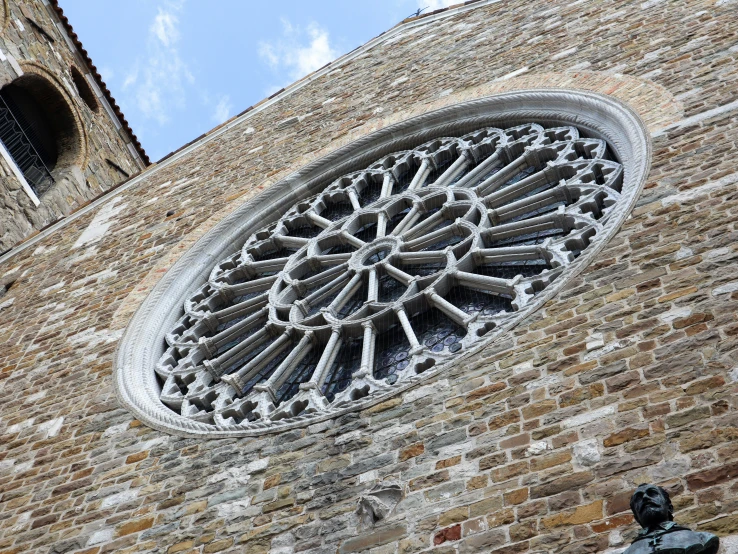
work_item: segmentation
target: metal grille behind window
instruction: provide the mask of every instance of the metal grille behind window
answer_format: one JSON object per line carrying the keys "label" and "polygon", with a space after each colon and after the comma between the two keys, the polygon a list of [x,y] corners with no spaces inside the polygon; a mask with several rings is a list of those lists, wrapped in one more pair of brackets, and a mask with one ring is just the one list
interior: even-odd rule
{"label": "metal grille behind window", "polygon": [[55,160],[55,154],[45,147],[37,129],[31,123],[17,104],[6,91],[2,90],[0,94],[0,138],[11,156],[36,194],[41,195],[49,189],[54,181],[51,175],[48,165]]}

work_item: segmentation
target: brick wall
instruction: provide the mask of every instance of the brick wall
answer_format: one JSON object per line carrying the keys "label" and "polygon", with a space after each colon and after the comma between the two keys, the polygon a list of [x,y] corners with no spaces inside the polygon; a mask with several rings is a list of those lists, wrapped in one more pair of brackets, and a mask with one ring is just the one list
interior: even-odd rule
{"label": "brick wall", "polygon": [[[736,276],[738,107],[737,3],[724,1],[596,2],[498,2],[452,13],[393,35],[238,120],[195,147],[146,172],[141,179],[1,262],[0,283],[13,283],[0,298],[0,552],[308,552],[441,552],[620,552],[637,531],[627,504],[635,484],[653,480],[671,491],[678,522],[726,536],[738,533],[738,418],[736,414],[738,281]],[[597,260],[529,320],[472,358],[466,358],[435,380],[367,410],[291,432],[254,439],[202,440],[173,437],[142,425],[117,403],[112,387],[112,362],[116,345],[132,313],[165,270],[203,233],[235,206],[308,161],[392,121],[481,94],[538,86],[564,86],[610,93],[631,105],[649,125],[654,147],[652,171],[636,210]],[[363,526],[355,513],[359,497],[380,481],[399,482],[405,495],[391,516],[375,526]],[[94,220],[102,232],[83,245],[74,244]]]}

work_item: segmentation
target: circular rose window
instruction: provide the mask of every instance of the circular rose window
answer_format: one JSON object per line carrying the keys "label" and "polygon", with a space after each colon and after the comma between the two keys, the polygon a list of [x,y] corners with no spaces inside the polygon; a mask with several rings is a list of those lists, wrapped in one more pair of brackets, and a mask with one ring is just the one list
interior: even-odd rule
{"label": "circular rose window", "polygon": [[[558,92],[532,92],[485,99],[416,118],[371,135],[279,183],[221,223],[170,272],[139,311],[138,318],[151,308],[158,356],[135,368],[125,356],[130,334],[142,332],[132,323],[120,349],[118,391],[151,424],[190,434],[250,434],[300,425],[367,406],[429,377],[513,327],[551,296],[604,245],[629,213],[648,168],[648,142],[638,119],[625,107],[601,96]],[[213,244],[222,252],[219,263],[207,268]],[[127,370],[136,374],[138,391],[120,377]],[[173,290],[182,299],[178,305],[170,302]]]}

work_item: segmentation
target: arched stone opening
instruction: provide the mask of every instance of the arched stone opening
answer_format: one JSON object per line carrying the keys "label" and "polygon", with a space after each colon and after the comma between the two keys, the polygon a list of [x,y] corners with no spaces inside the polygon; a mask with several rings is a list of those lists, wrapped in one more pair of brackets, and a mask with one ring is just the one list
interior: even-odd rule
{"label": "arched stone opening", "polygon": [[51,188],[61,170],[74,165],[80,158],[83,150],[81,133],[73,111],[68,101],[58,88],[43,76],[33,73],[27,73],[0,89],[0,137],[6,149],[37,194],[41,195]]}
{"label": "arched stone opening", "polygon": [[83,101],[93,112],[97,112],[99,109],[99,103],[95,94],[84,76],[75,66],[71,66],[71,73],[73,81],[78,92]]}

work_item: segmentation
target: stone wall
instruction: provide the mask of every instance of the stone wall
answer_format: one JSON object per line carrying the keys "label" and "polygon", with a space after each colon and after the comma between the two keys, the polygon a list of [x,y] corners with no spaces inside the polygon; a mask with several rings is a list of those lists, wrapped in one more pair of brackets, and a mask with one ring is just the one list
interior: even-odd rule
{"label": "stone wall", "polygon": [[[482,2],[410,23],[233,121],[65,222],[0,260],[0,400],[0,552],[198,552],[543,553],[620,552],[638,530],[627,507],[634,485],[651,480],[671,490],[678,522],[725,536],[738,533],[738,418],[736,414],[738,281],[736,277],[738,108],[737,3],[726,1],[593,2]],[[652,132],[654,165],[636,210],[594,263],[525,323],[473,357],[465,358],[436,380],[362,412],[290,432],[253,439],[204,440],[175,437],[144,426],[119,405],[111,385],[115,348],[131,315],[164,272],[193,242],[236,206],[307,162],[393,121],[486,93],[545,86],[580,88],[613,95],[636,109]],[[355,512],[360,497],[385,480],[401,484],[403,498],[389,517],[374,525],[363,525]]]}
{"label": "stone wall", "polygon": [[[90,70],[80,52],[70,43],[64,26],[53,9],[41,0],[14,1],[0,5],[0,88],[24,74],[40,74],[58,90],[73,111],[79,140],[75,147],[79,152],[75,159],[54,173],[55,183],[49,191],[42,195],[38,207],[30,198],[4,160],[0,160],[0,252],[4,252],[32,233],[52,223],[126,178],[124,174],[105,160],[110,160],[130,176],[144,167],[140,158],[128,149],[132,139],[112,110],[106,107],[104,97],[97,98],[97,109],[91,109],[80,96],[71,73],[72,66],[91,79]],[[100,93],[90,86],[92,94]]]}

